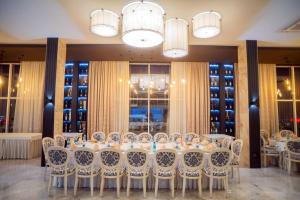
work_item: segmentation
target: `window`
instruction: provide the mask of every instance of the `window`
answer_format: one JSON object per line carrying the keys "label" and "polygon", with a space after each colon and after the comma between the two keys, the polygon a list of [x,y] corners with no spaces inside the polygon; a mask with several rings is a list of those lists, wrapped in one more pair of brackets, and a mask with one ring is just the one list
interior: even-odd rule
{"label": "window", "polygon": [[130,112],[129,127],[129,131],[137,133],[146,132],[153,134],[160,132],[168,132],[169,100],[169,83],[170,79],[169,75],[170,71],[170,64],[131,64],[130,67]]}
{"label": "window", "polygon": [[13,130],[14,114],[17,96],[17,90],[22,80],[19,76],[20,66],[19,64],[10,63],[4,64],[0,64],[0,132],[12,132]]}
{"label": "window", "polygon": [[292,66],[293,67],[276,67],[277,85],[277,100],[278,112],[279,126],[279,130],[286,129],[294,131],[296,133],[300,134],[300,67],[296,67]]}

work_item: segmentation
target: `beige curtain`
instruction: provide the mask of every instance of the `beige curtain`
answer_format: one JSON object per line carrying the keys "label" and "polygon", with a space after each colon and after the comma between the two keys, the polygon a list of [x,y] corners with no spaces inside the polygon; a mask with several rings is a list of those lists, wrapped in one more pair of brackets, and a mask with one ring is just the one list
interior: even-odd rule
{"label": "beige curtain", "polygon": [[43,108],[44,98],[45,66],[45,62],[21,62],[20,73],[19,75],[17,97],[15,110],[13,130],[15,132],[41,132],[42,130]]}
{"label": "beige curtain", "polygon": [[170,120],[169,127],[170,133],[175,132],[185,133],[188,132],[195,132],[199,134],[209,134],[209,117],[210,113],[209,88],[209,68],[208,63],[192,62],[171,62],[171,77],[172,81],[175,81],[174,87],[170,88]]}
{"label": "beige curtain", "polygon": [[96,61],[90,62],[89,75],[89,91],[88,106],[89,110],[88,115],[88,130],[89,136],[96,131],[102,131],[108,134],[109,132],[116,131],[124,132],[128,131],[129,115],[129,86],[128,82],[129,78],[129,61]]}
{"label": "beige curtain", "polygon": [[266,130],[270,135],[276,135],[274,134],[278,132],[278,115],[276,99],[276,65],[274,64],[260,64],[259,67],[259,93],[260,115],[260,129]]}

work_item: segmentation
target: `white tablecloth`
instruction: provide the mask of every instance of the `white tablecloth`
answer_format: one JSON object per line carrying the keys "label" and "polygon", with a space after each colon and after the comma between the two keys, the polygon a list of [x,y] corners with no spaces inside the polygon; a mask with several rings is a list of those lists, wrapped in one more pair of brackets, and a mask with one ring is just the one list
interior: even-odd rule
{"label": "white tablecloth", "polygon": [[40,133],[1,133],[0,136],[0,159],[30,159],[41,156],[41,150],[42,144],[41,143],[42,138],[42,134]]}

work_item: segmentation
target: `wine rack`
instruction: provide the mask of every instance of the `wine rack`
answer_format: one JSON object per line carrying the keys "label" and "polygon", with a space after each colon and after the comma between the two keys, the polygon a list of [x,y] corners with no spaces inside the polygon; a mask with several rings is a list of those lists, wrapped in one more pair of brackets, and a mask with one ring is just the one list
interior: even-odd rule
{"label": "wine rack", "polygon": [[209,73],[210,83],[210,119],[211,133],[217,133],[224,134],[232,136],[235,136],[235,104],[234,74],[234,64],[209,64],[210,75]]}

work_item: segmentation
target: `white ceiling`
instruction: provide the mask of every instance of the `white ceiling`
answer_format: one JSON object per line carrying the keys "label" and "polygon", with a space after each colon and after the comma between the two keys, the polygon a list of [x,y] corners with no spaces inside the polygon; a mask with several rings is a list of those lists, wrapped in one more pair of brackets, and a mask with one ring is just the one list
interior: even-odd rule
{"label": "white ceiling", "polygon": [[[197,39],[192,37],[190,25],[190,32],[189,43],[192,45],[238,45],[241,40],[250,39],[259,40],[259,46],[283,46],[300,47],[300,32],[294,33],[288,33],[281,31],[300,19],[300,0],[153,0],[164,8],[166,12],[166,18],[179,17],[186,19],[191,23],[191,18],[199,12],[210,10],[218,11],[222,16],[222,30],[220,35],[214,38],[208,39]],[[111,38],[100,37],[93,34],[89,31],[89,15],[94,9],[105,8],[120,14],[122,7],[128,3],[128,0],[28,0],[24,1],[16,0],[0,0],[0,43],[14,43],[29,44],[46,43],[46,37],[58,37],[66,39],[67,43],[71,44],[122,44],[121,35]]]}

